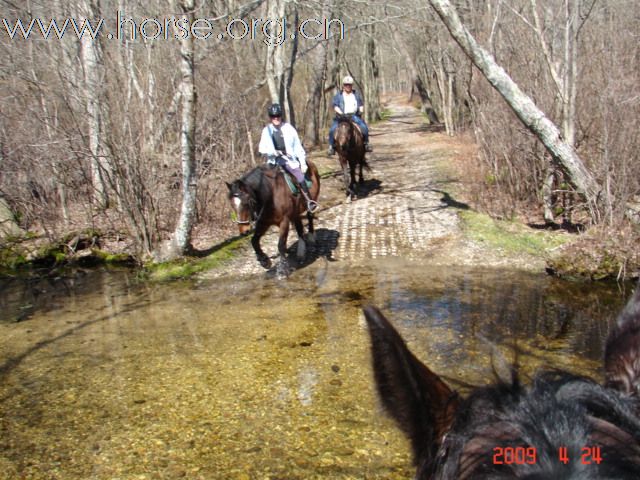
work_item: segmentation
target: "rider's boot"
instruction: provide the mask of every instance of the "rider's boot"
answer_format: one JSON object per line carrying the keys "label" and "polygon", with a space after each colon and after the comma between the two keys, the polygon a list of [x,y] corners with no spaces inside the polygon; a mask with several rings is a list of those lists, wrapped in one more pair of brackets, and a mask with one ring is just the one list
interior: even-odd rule
{"label": "rider's boot", "polygon": [[319,204],[313,200],[311,198],[306,181],[299,184],[300,189],[306,201],[307,206],[307,210],[309,213],[313,213],[319,208]]}

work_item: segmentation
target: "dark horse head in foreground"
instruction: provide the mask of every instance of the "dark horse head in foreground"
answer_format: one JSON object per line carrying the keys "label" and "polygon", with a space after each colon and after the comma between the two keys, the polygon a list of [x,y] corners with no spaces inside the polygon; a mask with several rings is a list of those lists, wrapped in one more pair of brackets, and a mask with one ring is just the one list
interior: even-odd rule
{"label": "dark horse head in foreground", "polygon": [[590,379],[560,371],[546,371],[537,375],[530,386],[520,384],[515,373],[510,381],[476,389],[463,400],[411,353],[396,330],[375,307],[365,307],[365,313],[372,342],[373,366],[378,389],[384,405],[411,441],[417,470],[416,479],[458,480],[463,479],[640,479],[640,286],[619,317],[607,340],[605,350],[605,384],[601,385]]}
{"label": "dark horse head in foreground", "polygon": [[[290,224],[294,224],[299,239],[297,257],[302,258],[305,254],[305,246],[303,226],[301,216],[306,210],[306,202],[301,193],[294,195],[286,182],[283,171],[278,167],[263,165],[255,168],[231,184],[227,183],[229,200],[234,211],[241,235],[251,230],[251,224],[255,222],[255,230],[251,242],[258,260],[263,267],[267,269],[271,267],[271,261],[260,247],[260,240],[270,226],[275,225],[279,227],[279,236],[278,249],[280,256],[280,261],[278,265],[278,272],[286,274],[289,270],[286,255],[287,240]],[[307,176],[313,182],[309,189],[311,198],[315,201],[319,197],[320,181],[317,169],[313,163],[307,160],[308,168]],[[307,213],[310,241],[313,241],[313,214]]]}
{"label": "dark horse head in foreground", "polygon": [[357,195],[356,186],[356,167],[359,167],[359,183],[363,184],[363,167],[368,167],[365,157],[364,139],[362,133],[352,120],[350,115],[338,115],[338,125],[335,134],[335,146],[342,170],[346,194],[352,198]]}

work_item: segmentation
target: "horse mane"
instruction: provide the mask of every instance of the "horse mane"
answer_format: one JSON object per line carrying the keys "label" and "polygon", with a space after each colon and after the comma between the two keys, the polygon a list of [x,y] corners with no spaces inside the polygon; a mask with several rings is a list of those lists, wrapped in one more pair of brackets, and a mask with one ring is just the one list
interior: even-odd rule
{"label": "horse mane", "polygon": [[255,191],[258,190],[263,181],[264,176],[265,165],[260,165],[251,170],[242,176],[238,181]]}

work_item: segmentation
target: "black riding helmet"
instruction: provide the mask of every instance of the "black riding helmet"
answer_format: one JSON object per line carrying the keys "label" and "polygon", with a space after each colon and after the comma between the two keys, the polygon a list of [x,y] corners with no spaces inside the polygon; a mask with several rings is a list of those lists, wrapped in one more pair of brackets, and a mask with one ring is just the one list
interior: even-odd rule
{"label": "black riding helmet", "polygon": [[282,109],[280,105],[281,104],[275,103],[268,108],[268,113],[269,117],[282,117]]}

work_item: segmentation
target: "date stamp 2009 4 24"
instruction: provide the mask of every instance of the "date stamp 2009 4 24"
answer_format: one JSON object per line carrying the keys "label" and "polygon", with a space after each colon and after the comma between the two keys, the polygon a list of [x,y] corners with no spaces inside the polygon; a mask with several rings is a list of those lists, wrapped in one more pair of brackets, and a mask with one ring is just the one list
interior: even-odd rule
{"label": "date stamp 2009 4 24", "polygon": [[[536,464],[537,460],[537,452],[536,448],[531,446],[521,447],[515,447],[509,446],[505,447],[497,446],[493,449],[493,465],[503,464],[507,465],[514,464]],[[558,450],[558,457],[559,461],[566,465],[574,460],[579,461],[583,464],[600,464],[602,460],[600,446],[594,446],[592,447],[588,446],[582,447],[579,459],[570,458],[567,447],[560,446]]]}

